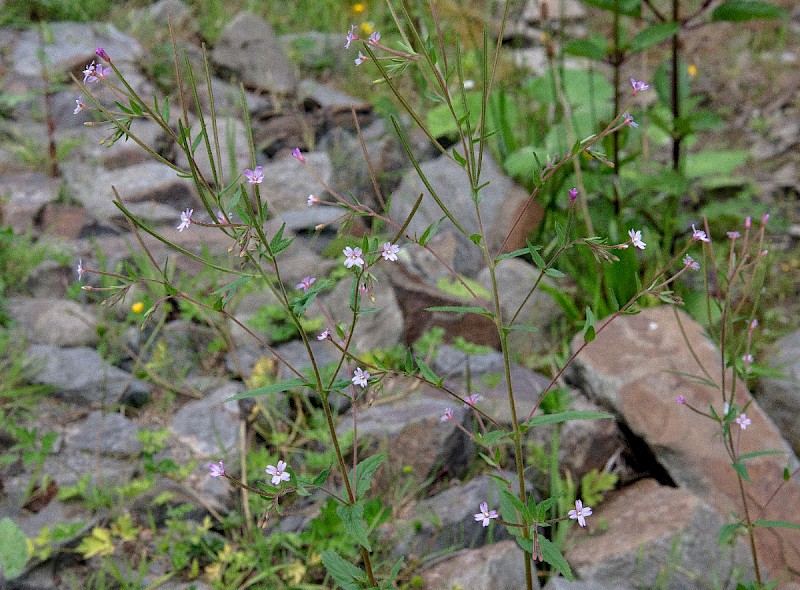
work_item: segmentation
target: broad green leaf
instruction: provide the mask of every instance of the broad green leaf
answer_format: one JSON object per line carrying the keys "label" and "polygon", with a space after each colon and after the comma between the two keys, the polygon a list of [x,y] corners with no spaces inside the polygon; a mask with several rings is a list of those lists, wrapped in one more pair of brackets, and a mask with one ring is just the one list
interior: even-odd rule
{"label": "broad green leaf", "polygon": [[722,150],[718,151],[708,150],[702,150],[704,151],[687,154],[686,159],[685,173],[687,177],[696,178],[715,175],[724,176],[731,176],[736,169],[746,163],[750,156],[749,150]]}
{"label": "broad green leaf", "polygon": [[630,48],[632,52],[639,52],[656,45],[670,38],[680,30],[680,23],[659,23],[646,28],[635,35],[631,41]]}
{"label": "broad green leaf", "polygon": [[748,472],[746,465],[742,462],[736,462],[732,464],[734,469],[741,478],[748,482],[752,482]]}
{"label": "broad green leaf", "polygon": [[783,9],[770,3],[751,0],[728,0],[715,8],[711,15],[711,21],[718,21],[741,22],[758,19],[784,19],[788,18],[788,13]]}
{"label": "broad green leaf", "polygon": [[299,378],[294,378],[273,384],[261,387],[238,394],[227,399],[226,401],[233,401],[283,392],[298,387],[312,387],[305,379]]}
{"label": "broad green leaf", "polygon": [[371,486],[372,478],[375,472],[386,459],[387,457],[386,453],[380,453],[372,456],[365,459],[358,464],[356,470],[356,495],[357,499],[361,499]]}
{"label": "broad green leaf", "polygon": [[491,447],[501,440],[509,436],[509,433],[501,430],[494,430],[485,434],[477,433],[475,435],[475,439],[477,444],[487,447]]}
{"label": "broad green leaf", "polygon": [[740,521],[736,523],[732,523],[726,524],[721,528],[718,538],[718,543],[721,545],[728,541],[731,537],[736,531],[744,526]]}
{"label": "broad green leaf", "polygon": [[597,61],[602,61],[606,56],[605,49],[602,47],[591,41],[583,39],[574,39],[565,44],[563,48],[563,51],[568,54],[584,57]]}
{"label": "broad green leaf", "polygon": [[6,517],[0,520],[0,572],[7,581],[17,577],[22,573],[29,558],[27,538],[23,532],[11,519]]}
{"label": "broad green leaf", "polygon": [[529,507],[524,504],[517,496],[507,489],[500,489],[499,492],[509,506],[513,507],[523,519],[530,521],[532,516]]}
{"label": "broad green leaf", "polygon": [[568,581],[574,581],[574,576],[568,563],[560,551],[557,545],[540,535],[537,536],[542,553],[543,561],[549,564],[563,575]]}
{"label": "broad green leaf", "polygon": [[529,428],[545,424],[552,424],[561,423],[573,420],[613,419],[613,415],[608,413],[587,411],[571,410],[553,414],[546,414],[533,417],[521,426]]}
{"label": "broad green leaf", "polygon": [[351,563],[345,560],[332,550],[326,550],[321,553],[321,559],[326,569],[336,583],[344,590],[363,590],[362,582],[366,577],[363,571]]}
{"label": "broad green leaf", "polygon": [[368,535],[364,519],[364,506],[361,502],[357,502],[351,505],[345,504],[339,504],[337,508],[337,514],[340,518],[348,535],[355,541],[369,551],[371,551]]}
{"label": "broad green leaf", "polygon": [[586,309],[586,317],[583,329],[583,333],[584,341],[587,343],[591,342],[595,339],[596,333],[594,325],[596,321],[594,314],[591,308],[587,306]]}
{"label": "broad green leaf", "polygon": [[418,366],[423,377],[429,382],[437,384],[441,383],[442,379],[435,374],[434,371],[420,358],[418,357],[415,359]]}
{"label": "broad green leaf", "polygon": [[433,223],[425,229],[422,235],[419,239],[419,244],[423,246],[434,237],[446,217],[442,217],[442,218]]}

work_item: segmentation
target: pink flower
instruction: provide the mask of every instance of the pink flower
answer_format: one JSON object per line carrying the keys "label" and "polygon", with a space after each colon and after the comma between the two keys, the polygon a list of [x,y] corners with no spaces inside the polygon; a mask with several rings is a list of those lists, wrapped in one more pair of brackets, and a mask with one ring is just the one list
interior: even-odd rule
{"label": "pink flower", "polygon": [[453,413],[451,408],[446,408],[444,413],[440,418],[440,422],[453,421],[454,419]]}
{"label": "pink flower", "polygon": [[279,460],[277,466],[268,465],[265,470],[267,474],[272,475],[271,483],[273,486],[278,485],[283,481],[289,481],[291,476],[285,471],[287,467],[286,462]]}
{"label": "pink flower", "polygon": [[754,356],[751,354],[745,354],[742,358],[744,365],[746,369],[749,369],[750,365],[754,362]]}
{"label": "pink flower", "polygon": [[685,267],[690,268],[694,270],[699,270],[700,268],[700,264],[693,259],[692,257],[687,254],[684,258],[683,261]]}
{"label": "pink flower", "polygon": [[316,281],[316,278],[307,276],[302,279],[302,281],[296,285],[295,289],[301,289],[306,293]]}
{"label": "pink flower", "polygon": [[309,196],[307,200],[307,206],[310,207],[314,206],[320,203],[320,199],[314,195],[309,195]]}
{"label": "pink flower", "polygon": [[73,112],[73,114],[78,114],[79,112],[88,108],[88,105],[84,104],[81,98],[77,98],[79,99],[76,99],[76,107]]}
{"label": "pink flower", "polygon": [[463,406],[466,408],[473,407],[482,397],[478,394],[471,394],[465,398]]}
{"label": "pink flower", "polygon": [[711,241],[708,237],[705,231],[696,229],[695,224],[692,224],[692,232],[693,230],[692,239],[693,242],[698,241],[702,241],[707,243]]}
{"label": "pink flower", "polygon": [[762,216],[762,223],[761,221],[762,226],[766,225],[770,217],[770,215],[771,214],[767,213]]}
{"label": "pink flower", "polygon": [[358,66],[362,63],[368,59],[368,57],[363,54],[363,53],[359,51],[358,56],[354,61],[356,66]]}
{"label": "pink flower", "polygon": [[751,425],[751,419],[747,418],[743,412],[740,416],[735,419],[735,421],[740,427],[743,431],[747,429],[747,427]]}
{"label": "pink flower", "polygon": [[369,37],[369,43],[373,45],[378,45],[378,44],[380,40],[381,36],[380,32],[373,32]]}
{"label": "pink flower", "polygon": [[258,184],[262,183],[264,178],[263,173],[263,166],[256,166],[254,170],[245,169],[244,174],[250,184]]}
{"label": "pink flower", "polygon": [[212,477],[218,477],[226,475],[224,468],[223,462],[221,459],[218,464],[212,463],[209,466],[209,475]]}
{"label": "pink flower", "polygon": [[356,28],[355,25],[351,25],[350,30],[347,35],[346,38],[346,42],[345,49],[349,49],[351,42],[359,39],[355,31]]}
{"label": "pink flower", "polygon": [[326,329],[321,333],[317,336],[317,340],[321,341],[325,340],[329,338],[331,333],[329,329]]}
{"label": "pink flower", "polygon": [[192,223],[192,219],[193,209],[188,208],[180,214],[181,221],[180,225],[176,229],[180,232],[189,227]]}
{"label": "pink flower", "polygon": [[749,326],[749,328],[751,331],[757,327],[758,325],[759,324],[757,319],[753,319]]}
{"label": "pink flower", "polygon": [[646,248],[646,244],[642,240],[642,236],[641,231],[632,229],[628,231],[628,233],[631,239],[631,243],[636,247],[643,250]]}
{"label": "pink flower", "polygon": [[641,91],[643,91],[649,88],[649,85],[642,81],[638,81],[633,78],[630,78],[630,82],[632,86],[632,95],[635,96]]}
{"label": "pink flower", "polygon": [[367,386],[370,375],[369,371],[363,371],[361,368],[357,367],[354,372],[352,379],[351,379],[354,385],[358,385],[364,388]]}
{"label": "pink flower", "polygon": [[732,240],[734,240],[740,237],[742,237],[741,236],[740,232],[736,231],[730,231],[732,232],[727,232],[727,237]]}
{"label": "pink flower", "polygon": [[480,513],[474,514],[474,518],[476,522],[482,522],[482,527],[487,527],[489,524],[491,519],[497,519],[499,516],[496,510],[488,511],[488,505],[485,501],[479,505]]}
{"label": "pink flower", "polygon": [[686,404],[686,400],[684,396],[682,395],[678,395],[675,400],[677,404],[681,405],[685,405]]}
{"label": "pink flower", "polygon": [[623,113],[623,124],[627,126],[630,126],[634,128],[638,128],[639,124],[635,122],[633,118],[630,114],[626,112],[627,113]]}
{"label": "pink flower", "polygon": [[592,508],[588,507],[584,507],[581,500],[576,500],[574,510],[570,510],[568,514],[570,519],[577,520],[580,527],[586,527],[585,517],[592,515]]}
{"label": "pink flower", "polygon": [[77,268],[77,272],[78,280],[80,281],[82,280],[82,276],[85,272],[85,268],[82,263],[82,259],[79,259],[79,263]]}
{"label": "pink flower", "polygon": [[292,152],[291,155],[297,159],[302,163],[305,163],[306,161],[305,157],[304,157],[299,148],[295,148]]}
{"label": "pink flower", "polygon": [[83,71],[84,76],[83,83],[95,83],[98,79],[95,73],[95,61],[92,61],[91,64],[86,67]]}
{"label": "pink flower", "polygon": [[397,261],[397,254],[401,248],[399,246],[390,242],[385,242],[382,248],[381,254],[384,259],[388,261]]}
{"label": "pink flower", "polygon": [[348,269],[356,266],[363,269],[364,261],[362,257],[363,253],[360,247],[352,248],[348,246],[344,248],[343,253],[346,258],[344,264]]}
{"label": "pink flower", "polygon": [[570,204],[575,202],[579,194],[577,188],[573,188],[569,190],[569,200]]}
{"label": "pink flower", "polygon": [[95,50],[95,54],[100,58],[110,64],[112,60],[103,47],[98,46]]}

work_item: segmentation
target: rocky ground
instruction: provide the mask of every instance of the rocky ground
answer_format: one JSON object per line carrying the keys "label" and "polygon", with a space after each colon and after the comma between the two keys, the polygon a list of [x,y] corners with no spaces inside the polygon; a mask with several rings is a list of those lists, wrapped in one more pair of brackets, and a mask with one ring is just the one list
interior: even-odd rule
{"label": "rocky ground", "polygon": [[[136,430],[165,427],[171,436],[159,457],[197,466],[181,485],[164,476],[130,507],[135,519],[147,517],[155,499],[165,491],[198,507],[192,518],[227,511],[237,503],[226,482],[208,477],[208,461],[224,458],[233,466],[239,449],[250,441],[247,404],[225,401],[244,390],[263,365],[264,350],[233,328],[231,349],[221,353],[208,350],[216,334],[209,326],[172,313],[142,331],[130,305],[148,295],[140,289],[112,309],[74,288],[77,259],[92,269],[136,261],[137,243],[112,200],[112,184],[134,213],[191,253],[233,258],[230,239],[221,232],[199,226],[176,232],[181,210],[203,210],[190,182],[154,162],[132,141],[98,146],[109,130],[85,125],[87,113],[74,114],[76,88],[52,89],[49,95],[58,145],[76,144],[53,177],[37,151],[48,142],[42,116],[39,30],[0,30],[0,64],[4,95],[30,97],[6,108],[0,134],[0,218],[3,224],[47,239],[61,256],[37,266],[6,307],[38,368],[34,381],[53,388],[37,409],[36,425],[58,438],[42,469],[56,483],[33,504],[23,495],[32,472],[19,462],[1,469],[0,517],[10,516],[32,538],[48,524],[78,522],[86,532],[107,517],[79,502],[56,499],[55,492],[87,475],[104,486],[126,483],[142,473],[143,447]],[[579,356],[567,378],[577,408],[610,411],[617,419],[567,423],[561,433],[560,460],[576,481],[593,468],[617,473],[621,486],[596,508],[587,528],[570,536],[566,555],[581,581],[569,588],[618,589],[651,588],[666,569],[672,572],[670,588],[702,588],[748,559],[742,545],[727,552],[716,543],[719,531],[737,505],[736,479],[707,422],[675,406],[677,393],[701,408],[713,402],[710,389],[679,373],[696,362],[714,373],[719,357],[697,324],[682,314],[683,328],[698,345],[697,360],[686,351],[674,311],[663,306],[617,320]],[[306,207],[306,196],[321,192],[317,180],[288,152],[299,145],[319,177],[339,191],[372,194],[372,185],[353,126],[354,111],[386,195],[395,195],[396,215],[403,216],[403,197],[424,192],[396,140],[368,103],[311,78],[302,78],[287,57],[298,37],[277,38],[265,21],[242,14],[229,25],[211,54],[216,108],[233,113],[232,71],[242,77],[265,178],[260,190],[269,196],[273,234],[282,223],[296,240],[283,262],[285,285],[290,289],[305,276],[325,276],[340,264],[322,253],[336,238],[336,210]],[[393,490],[408,473],[420,497],[402,501],[381,536],[396,552],[418,562],[425,588],[519,589],[520,553],[498,526],[491,536],[472,519],[481,501],[498,502],[492,478],[478,474],[474,445],[455,424],[438,419],[452,402],[439,392],[395,381],[359,415],[359,436],[388,451],[390,460],[375,489]],[[773,204],[786,220],[777,246],[790,253],[800,237],[799,118],[800,11],[796,8],[782,49],[756,53],[748,43],[764,42],[756,29],[729,45],[735,56],[699,49],[723,41],[732,28],[692,34],[687,40],[713,100],[730,109],[728,133],[750,148],[759,200]],[[475,343],[497,345],[485,325],[424,312],[426,307],[462,303],[441,284],[448,271],[423,249],[405,245],[398,265],[383,275],[374,293],[379,311],[365,316],[354,337],[359,352],[411,342],[435,325]],[[794,470],[800,450],[800,331],[778,340],[771,363],[791,378],[763,379],[747,414],[753,422],[741,439],[742,450],[785,449]],[[149,97],[158,81],[145,67],[149,51],[135,37],[106,24],[53,23],[53,43],[43,47],[52,75],[79,74],[102,45],[138,91]],[[495,351],[468,355],[446,344],[433,361],[433,368],[455,388],[480,382],[483,408],[506,424],[501,358]],[[781,480],[786,458],[766,456],[748,465],[758,485],[748,488],[756,519],[794,519],[791,507],[800,505],[800,479]],[[482,201],[490,239],[504,232],[528,195],[489,158],[483,167],[489,184]],[[767,570],[788,588],[800,588],[800,532],[771,528],[759,537]],[[65,587],[65,571],[83,572],[100,564],[66,551],[52,559],[33,561],[23,576],[1,587],[37,590]],[[456,208],[470,200],[461,172],[416,139],[418,154],[437,193],[450,195]],[[485,287],[489,279],[480,259],[467,256],[457,233],[442,229],[433,245],[450,266]],[[503,307],[516,310],[536,270],[518,258],[499,266]],[[234,143],[225,158],[225,175],[252,166],[241,119],[220,119]],[[551,379],[515,363],[512,374],[522,413]],[[309,34],[304,59],[323,56],[349,66],[340,35]],[[180,1],[162,0],[132,20],[154,27],[169,13],[189,31],[193,21]],[[524,306],[531,323],[545,331],[561,312],[550,297],[542,294]],[[234,304],[237,319],[251,321],[269,300],[268,293],[251,293]],[[275,528],[301,531],[319,506],[297,504]],[[344,281],[323,299],[336,320],[348,317],[347,286]],[[156,125],[143,123],[135,130],[152,146],[166,145]],[[155,365],[166,364],[161,379],[137,379],[144,361]],[[160,241],[144,238],[156,261],[174,257]],[[276,343],[280,355],[298,357],[298,342]],[[456,421],[473,429],[473,414],[460,407],[454,410]],[[313,342],[318,359],[334,358],[327,342]],[[201,268],[185,256],[177,264],[190,277]],[[515,349],[524,356],[531,341],[516,334]],[[169,564],[156,561],[147,579],[154,581]],[[273,399],[277,411],[290,412],[290,397]],[[417,218],[439,217],[426,201]],[[545,427],[533,436],[546,446],[552,433]],[[797,290],[782,307],[787,315],[797,304]],[[550,579],[546,589],[568,588],[563,579]],[[189,583],[172,580],[159,588],[189,588]],[[740,386],[736,400],[744,406],[751,394]],[[199,62],[198,47],[188,46],[190,61]],[[163,155],[181,164],[179,155],[165,147]],[[163,341],[159,358],[149,337]],[[787,256],[783,272],[798,274]],[[573,24],[584,26],[582,8]],[[96,274],[83,280],[99,287]],[[111,326],[123,326],[111,339]]]}

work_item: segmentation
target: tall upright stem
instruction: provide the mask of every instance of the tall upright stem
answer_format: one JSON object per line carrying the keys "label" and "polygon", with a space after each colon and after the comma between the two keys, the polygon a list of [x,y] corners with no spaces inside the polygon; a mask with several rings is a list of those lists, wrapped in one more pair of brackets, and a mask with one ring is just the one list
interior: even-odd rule
{"label": "tall upright stem", "polygon": [[[674,171],[678,171],[680,167],[680,150],[682,137],[677,131],[677,122],[680,116],[680,82],[679,59],[680,44],[678,32],[672,37],[671,58],[672,63],[671,74],[671,102],[673,122],[672,129],[672,162]],[[672,0],[672,23],[679,23],[679,0]]]}

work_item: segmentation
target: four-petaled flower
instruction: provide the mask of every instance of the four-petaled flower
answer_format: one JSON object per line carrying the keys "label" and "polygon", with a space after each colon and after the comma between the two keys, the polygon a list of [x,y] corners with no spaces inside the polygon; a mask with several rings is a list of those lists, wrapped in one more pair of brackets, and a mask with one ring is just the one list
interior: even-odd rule
{"label": "four-petaled flower", "polygon": [[358,56],[354,61],[356,66],[358,66],[369,58],[359,51]]}
{"label": "four-petaled flower", "polygon": [[301,280],[301,282],[296,285],[296,289],[301,289],[307,292],[316,281],[317,278],[306,276]]}
{"label": "four-petaled flower", "polygon": [[93,83],[100,79],[104,79],[110,73],[111,69],[110,67],[104,67],[101,63],[97,63],[93,60],[83,71],[84,77],[84,83]]}
{"label": "four-petaled flower", "polygon": [[742,414],[734,420],[740,426],[741,430],[746,430],[751,423],[751,419],[747,418],[746,414],[742,413]]}
{"label": "four-petaled flower", "polygon": [[258,184],[262,183],[264,178],[263,173],[263,166],[256,166],[253,170],[245,169],[244,174],[250,184]]}
{"label": "four-petaled flower", "polygon": [[188,208],[180,214],[181,221],[180,225],[176,229],[180,232],[189,227],[192,223],[192,219],[193,209]]}
{"label": "four-petaled flower", "polygon": [[265,470],[267,474],[272,475],[271,484],[274,485],[279,485],[283,481],[289,481],[291,476],[285,471],[287,467],[287,463],[279,459],[277,466],[268,465]]}
{"label": "four-petaled flower", "polygon": [[686,268],[690,268],[694,270],[700,270],[700,264],[696,261],[688,254],[683,258],[683,262]]}
{"label": "four-petaled flower", "polygon": [[401,248],[399,246],[390,242],[385,242],[382,248],[381,254],[384,259],[388,261],[397,261],[397,254]]}
{"label": "four-petaled flower", "polygon": [[473,407],[482,397],[478,394],[471,394],[464,399],[465,404],[463,404],[465,408]]}
{"label": "four-petaled flower", "polygon": [[363,253],[360,247],[352,248],[348,246],[344,248],[343,253],[346,258],[344,264],[348,269],[356,266],[359,268],[363,268],[364,262],[362,255]]}
{"label": "four-petaled flower", "polygon": [[711,241],[707,235],[705,231],[696,229],[695,224],[692,224],[692,241],[702,241],[707,243]]}
{"label": "four-petaled flower", "polygon": [[307,202],[307,206],[310,207],[314,206],[320,203],[320,199],[314,195],[312,194],[308,196]]}
{"label": "four-petaled flower", "polygon": [[82,276],[85,272],[85,268],[82,263],[82,259],[79,259],[79,263],[76,270],[77,271],[78,281],[82,280]]}
{"label": "four-petaled flower", "polygon": [[221,459],[218,464],[212,462],[209,466],[209,475],[212,477],[218,477],[226,475],[224,468],[223,462]]}
{"label": "four-petaled flower", "polygon": [[352,381],[354,385],[358,385],[364,388],[367,386],[370,375],[369,371],[364,371],[358,366],[353,373]]}
{"label": "four-petaled flower", "polygon": [[491,519],[497,519],[499,516],[496,510],[488,511],[488,505],[485,501],[479,505],[480,513],[475,514],[474,518],[476,522],[482,522],[482,527],[487,527],[489,524]]}
{"label": "four-petaled flower", "polygon": [[630,78],[630,82],[632,86],[633,91],[632,93],[634,97],[641,91],[647,90],[649,87],[649,85],[642,81],[635,80],[634,78]]}
{"label": "four-petaled flower", "polygon": [[330,331],[331,330],[327,329],[321,333],[317,336],[317,340],[321,341],[324,340],[328,339],[330,336]]}
{"label": "four-petaled flower", "polygon": [[570,519],[577,520],[580,527],[585,527],[586,525],[585,517],[592,515],[592,508],[588,507],[584,507],[581,500],[576,500],[574,510],[570,510],[568,514]]}
{"label": "four-petaled flower", "polygon": [[355,25],[351,25],[350,30],[347,35],[346,38],[346,42],[345,49],[349,49],[350,45],[354,40],[358,40],[358,36],[355,32],[356,27]]}
{"label": "four-petaled flower", "polygon": [[631,114],[627,113],[623,113],[623,121],[624,125],[630,126],[635,128],[639,128],[639,124],[635,122]]}
{"label": "four-petaled flower", "polygon": [[81,98],[77,98],[79,99],[76,99],[76,107],[72,113],[77,114],[81,111],[88,108],[88,105],[87,105],[83,102]]}
{"label": "four-petaled flower", "polygon": [[380,32],[373,32],[369,37],[369,43],[373,45],[377,45],[379,43],[381,36]]}
{"label": "four-petaled flower", "polygon": [[440,418],[440,422],[452,421],[454,418],[453,413],[451,408],[446,408],[443,415]]}
{"label": "four-petaled flower", "polygon": [[637,248],[644,250],[646,248],[646,244],[642,240],[642,236],[641,231],[632,229],[628,231],[628,233],[631,239],[631,243]]}
{"label": "four-petaled flower", "polygon": [[684,396],[682,395],[678,395],[675,400],[677,404],[681,405],[685,405],[686,404],[686,400]]}
{"label": "four-petaled flower", "polygon": [[300,162],[305,163],[306,161],[305,157],[304,157],[299,148],[295,148],[292,152],[291,155],[300,161]]}

